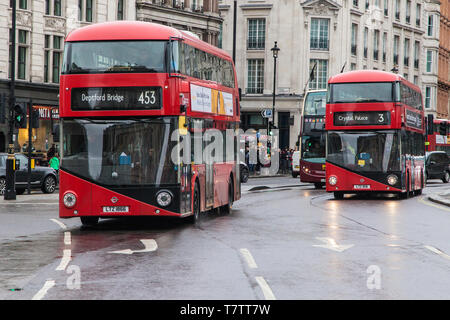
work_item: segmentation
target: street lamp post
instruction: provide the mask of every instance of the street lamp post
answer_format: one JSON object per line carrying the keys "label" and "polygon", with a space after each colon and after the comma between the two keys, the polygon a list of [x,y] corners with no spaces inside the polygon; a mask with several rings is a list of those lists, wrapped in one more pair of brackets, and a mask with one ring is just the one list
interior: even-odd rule
{"label": "street lamp post", "polygon": [[271,48],[272,54],[273,52],[274,64],[273,83],[273,99],[272,118],[272,128],[275,124],[275,103],[276,83],[276,61],[278,57],[278,52],[279,54],[280,49],[277,45],[277,41],[276,40],[273,48]]}

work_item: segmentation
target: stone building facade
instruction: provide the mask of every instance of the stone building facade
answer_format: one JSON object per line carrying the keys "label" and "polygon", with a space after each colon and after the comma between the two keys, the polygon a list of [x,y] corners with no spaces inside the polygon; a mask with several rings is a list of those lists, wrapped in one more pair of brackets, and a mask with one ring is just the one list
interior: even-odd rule
{"label": "stone building facade", "polygon": [[[54,142],[58,146],[54,128],[59,121],[59,103],[58,99],[59,81],[63,56],[64,38],[71,30],[94,23],[119,20],[140,20],[157,22],[195,33],[202,39],[213,44],[218,44],[222,19],[219,15],[217,0],[105,0],[16,0],[16,38],[15,93],[16,101],[30,103],[40,112],[40,125],[38,129],[33,129],[32,138],[35,151],[45,153]],[[9,1],[0,1],[0,152],[4,152],[8,143],[8,124],[3,115],[9,111],[10,81],[10,31],[12,27],[12,11]],[[28,138],[28,129],[15,129],[15,150],[22,150]]]}
{"label": "stone building facade", "polygon": [[[242,107],[242,117],[243,127],[265,128],[260,112],[263,108],[272,108],[273,79],[274,63],[271,50],[276,40],[280,51],[277,61],[275,123],[285,134],[284,146],[295,147],[298,138],[300,127],[300,115],[305,89],[325,89],[328,78],[344,70],[375,69],[388,71],[395,70],[410,81],[419,85],[422,89],[427,112],[436,114],[437,94],[437,61],[439,46],[439,1],[428,0],[238,0],[237,7],[236,68],[238,72],[238,80],[243,92]],[[232,54],[233,42],[233,24],[234,0],[221,0],[219,4],[219,11],[224,19],[222,47]],[[314,81],[309,81],[311,69],[316,64]]]}
{"label": "stone building facade", "polygon": [[450,1],[442,0],[440,8],[440,41],[439,52],[438,75],[438,88],[437,111],[437,117],[443,119],[450,119]]}

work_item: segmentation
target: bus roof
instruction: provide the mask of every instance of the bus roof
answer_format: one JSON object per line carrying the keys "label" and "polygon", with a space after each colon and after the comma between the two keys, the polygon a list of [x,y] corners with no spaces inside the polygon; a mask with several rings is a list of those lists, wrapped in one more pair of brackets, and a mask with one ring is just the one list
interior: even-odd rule
{"label": "bus roof", "polygon": [[131,40],[168,40],[171,38],[180,38],[184,40],[188,43],[198,48],[228,59],[231,60],[231,58],[227,52],[209,44],[201,40],[197,37],[189,33],[164,25],[155,23],[139,21],[114,21],[110,22],[98,23],[79,28],[72,31],[68,34],[65,40],[70,42],[75,41],[86,41]]}
{"label": "bus roof", "polygon": [[402,76],[392,73],[383,71],[375,70],[354,70],[356,71],[351,71],[343,73],[338,74],[334,76],[330,77],[328,83],[345,83],[354,82],[352,83],[361,82],[391,82],[395,81],[406,80]]}

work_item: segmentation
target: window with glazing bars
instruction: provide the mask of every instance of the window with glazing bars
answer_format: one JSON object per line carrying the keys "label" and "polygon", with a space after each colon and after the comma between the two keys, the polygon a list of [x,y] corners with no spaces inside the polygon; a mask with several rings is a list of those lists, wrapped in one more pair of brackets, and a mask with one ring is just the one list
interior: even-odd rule
{"label": "window with glazing bars", "polygon": [[310,45],[310,49],[319,50],[329,50],[329,19],[325,19],[311,18]]}
{"label": "window with glazing bars", "polygon": [[248,59],[248,74],[247,93],[252,94],[262,94],[264,89],[264,59]]}
{"label": "window with glazing bars", "polygon": [[327,85],[328,75],[328,60],[316,59],[311,59],[310,62],[310,71],[309,73],[310,75],[312,70],[316,64],[316,66],[314,70],[313,76],[309,83],[309,89],[325,89]]}
{"label": "window with glazing bars", "polygon": [[248,22],[248,30],[247,49],[264,49],[265,47],[265,19],[261,18],[257,18],[259,19],[249,19]]}

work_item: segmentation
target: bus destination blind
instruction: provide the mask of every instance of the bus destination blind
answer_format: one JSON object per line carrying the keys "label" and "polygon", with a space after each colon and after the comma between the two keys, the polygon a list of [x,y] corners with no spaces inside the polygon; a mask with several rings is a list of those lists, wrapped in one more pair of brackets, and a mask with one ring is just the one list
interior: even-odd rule
{"label": "bus destination blind", "polygon": [[359,111],[357,112],[338,112],[334,113],[334,126],[360,126],[381,125],[385,126],[391,124],[390,111]]}
{"label": "bus destination blind", "polygon": [[162,104],[161,101],[161,87],[100,87],[94,88],[73,88],[71,92],[71,109],[77,111],[102,110],[137,110],[160,109]]}

